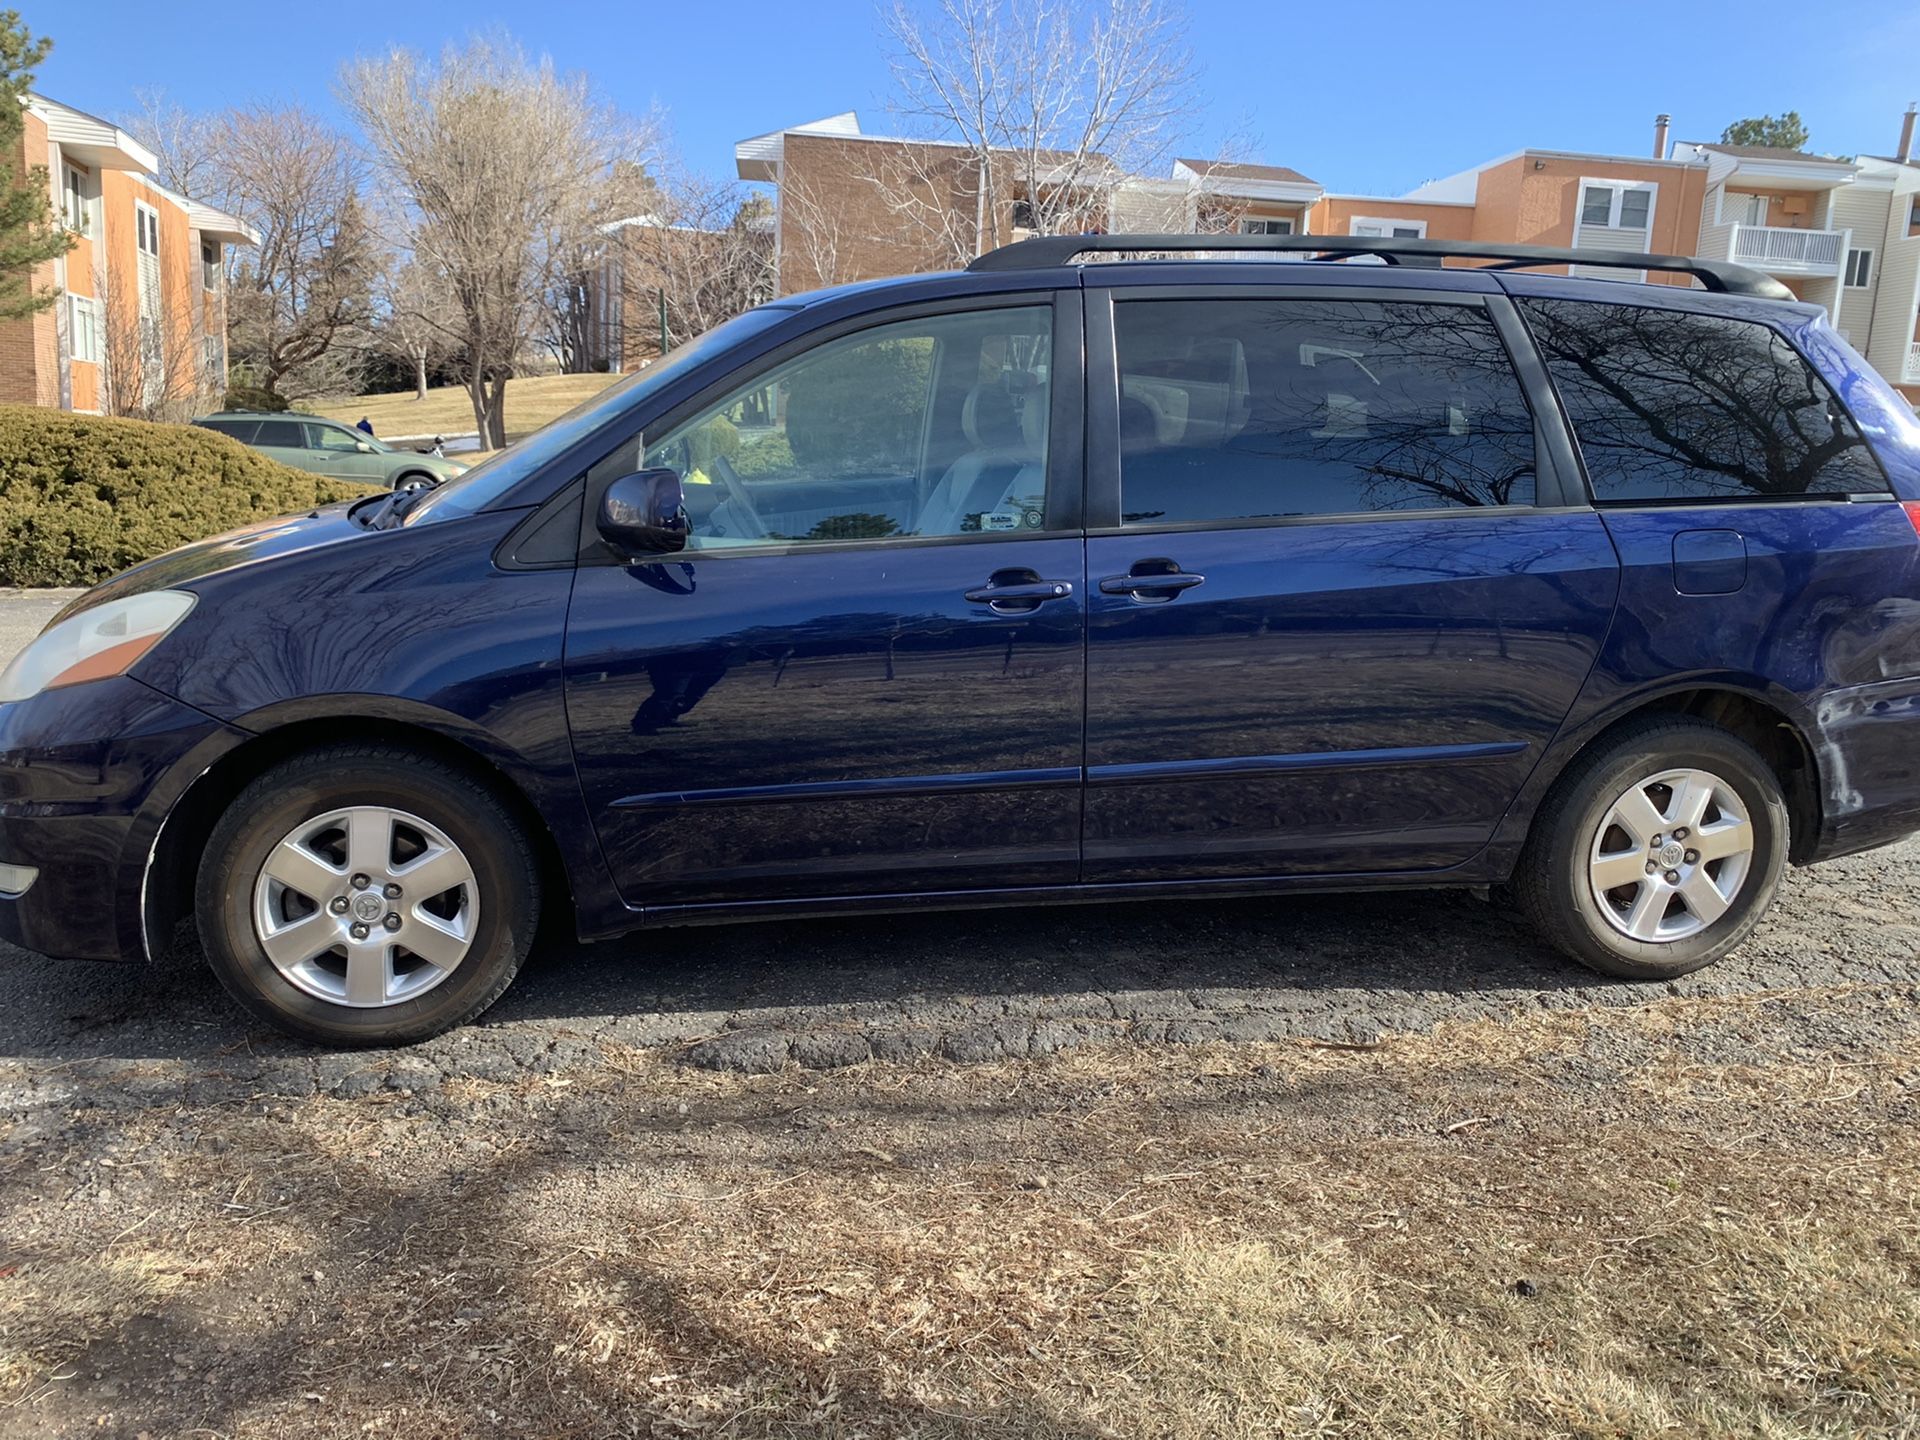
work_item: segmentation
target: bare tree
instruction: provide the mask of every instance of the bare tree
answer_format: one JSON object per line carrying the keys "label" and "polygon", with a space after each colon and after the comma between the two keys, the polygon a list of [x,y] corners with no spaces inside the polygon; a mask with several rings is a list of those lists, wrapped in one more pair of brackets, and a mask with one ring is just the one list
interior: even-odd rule
{"label": "bare tree", "polygon": [[919,226],[943,262],[964,261],[1018,228],[1036,234],[1074,233],[1106,227],[1110,192],[1123,176],[1158,169],[1192,108],[1193,69],[1176,0],[938,0],[929,13],[898,2],[887,18],[901,116],[942,144],[885,147],[871,178],[898,218]]}
{"label": "bare tree", "polygon": [[92,276],[102,315],[99,362],[99,406],[109,415],[153,420],[186,421],[219,389],[225,377],[210,373],[187,307],[160,301],[156,308],[143,310],[134,292],[116,288],[106,267],[97,265]]}
{"label": "bare tree", "polygon": [[262,235],[260,246],[235,256],[227,301],[234,363],[267,393],[314,393],[341,357],[330,354],[368,321],[381,252],[361,197],[362,169],[347,138],[304,109],[255,107],[222,114],[211,201],[250,222]]}
{"label": "bare tree", "polygon": [[161,91],[142,91],[137,112],[122,121],[158,158],[157,180],[178,193],[237,215],[262,232],[259,248],[237,254],[227,263],[228,303],[234,365],[269,394],[312,394],[335,388],[350,375],[352,338],[370,317],[372,286],[379,272],[380,247],[360,198],[364,171],[349,140],[308,110],[260,106],[196,115],[170,102]]}
{"label": "bare tree", "polygon": [[407,249],[446,278],[461,318],[460,346],[478,431],[490,448],[505,445],[504,386],[538,335],[553,286],[569,275],[602,212],[605,183],[621,162],[643,162],[648,148],[648,126],[628,121],[597,97],[582,77],[560,75],[548,60],[532,61],[511,41],[478,39],[444,52],[436,64],[404,49],[347,66],[342,90],[386,183],[400,200]]}
{"label": "bare tree", "polygon": [[[853,278],[849,262],[852,237],[847,232],[849,207],[837,203],[805,172],[795,172],[783,177],[778,196],[780,286],[788,293],[837,286]],[[797,276],[803,283],[792,283]]]}
{"label": "bare tree", "polygon": [[189,198],[218,206],[228,185],[220,151],[224,123],[219,115],[191,112],[171,101],[162,88],[144,88],[135,90],[135,109],[119,116],[119,124],[155,154],[159,164],[153,175],[163,186]]}
{"label": "bare tree", "polygon": [[416,399],[425,399],[431,367],[452,355],[461,331],[460,311],[444,276],[415,259],[409,258],[390,268],[382,280],[378,305],[379,314],[370,332],[370,344],[377,352],[407,363],[413,374]]}
{"label": "bare tree", "polygon": [[689,339],[773,297],[773,209],[764,198],[746,195],[738,185],[690,175],[674,175],[659,189],[658,224],[633,229],[630,244],[641,262],[640,275],[649,277],[666,300],[670,339]]}

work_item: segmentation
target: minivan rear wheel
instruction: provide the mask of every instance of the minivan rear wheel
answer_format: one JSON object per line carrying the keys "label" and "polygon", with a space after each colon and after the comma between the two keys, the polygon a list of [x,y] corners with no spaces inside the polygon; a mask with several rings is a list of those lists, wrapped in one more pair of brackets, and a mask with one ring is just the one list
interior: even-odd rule
{"label": "minivan rear wheel", "polygon": [[1788,816],[1778,779],[1760,755],[1743,740],[1706,722],[1665,715],[1626,725],[1575,761],[1541,807],[1514,878],[1513,892],[1519,907],[1546,940],[1596,971],[1625,978],[1656,979],[1684,975],[1720,958],[1748,938],[1773,901],[1788,852]]}
{"label": "minivan rear wheel", "polygon": [[538,878],[529,847],[510,813],[487,786],[458,769],[401,748],[352,745],[315,749],[273,767],[240,792],[216,826],[201,864],[195,912],[210,965],[229,991],[255,1015],[302,1038],[336,1047],[414,1043],[476,1017],[504,992],[526,955],[538,909]]}

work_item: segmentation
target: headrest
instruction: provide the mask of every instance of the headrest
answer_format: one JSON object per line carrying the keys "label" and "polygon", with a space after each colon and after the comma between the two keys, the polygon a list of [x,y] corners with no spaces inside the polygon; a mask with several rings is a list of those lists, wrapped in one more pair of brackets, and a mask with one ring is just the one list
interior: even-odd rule
{"label": "headrest", "polygon": [[975,385],[968,393],[963,404],[962,425],[969,444],[977,449],[1000,450],[1024,449],[1028,443],[1010,395],[999,386]]}
{"label": "headrest", "polygon": [[1133,450],[1151,447],[1159,443],[1159,427],[1156,414],[1152,406],[1137,395],[1123,394],[1119,403],[1119,424],[1122,449]]}

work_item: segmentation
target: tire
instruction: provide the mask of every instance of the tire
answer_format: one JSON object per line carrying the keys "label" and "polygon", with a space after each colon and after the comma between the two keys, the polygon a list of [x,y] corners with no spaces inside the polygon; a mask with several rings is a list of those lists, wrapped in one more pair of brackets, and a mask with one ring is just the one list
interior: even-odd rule
{"label": "tire", "polygon": [[252,1014],[297,1037],[331,1047],[393,1046],[418,1042],[474,1019],[505,991],[525,958],[539,915],[539,881],[530,846],[507,808],[489,788],[459,769],[406,749],[381,745],[338,745],[307,751],[268,770],[238,794],[215,827],[200,865],[195,914],[208,961],[225,988]]}
{"label": "tire", "polygon": [[[1630,979],[1669,979],[1703,968],[1740,945],[1761,921],[1776,893],[1788,851],[1789,821],[1778,778],[1753,747],[1725,730],[1684,717],[1663,716],[1627,723],[1577,759],[1556,783],[1536,816],[1511,886],[1521,911],[1546,941],[1597,972]],[[1710,793],[1700,820],[1677,839],[1675,831],[1703,791]],[[1641,809],[1634,792],[1652,808]]]}

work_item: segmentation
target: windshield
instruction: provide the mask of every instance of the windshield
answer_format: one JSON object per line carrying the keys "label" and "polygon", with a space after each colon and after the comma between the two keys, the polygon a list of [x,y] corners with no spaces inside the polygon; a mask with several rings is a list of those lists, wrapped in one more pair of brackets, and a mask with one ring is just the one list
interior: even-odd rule
{"label": "windshield", "polygon": [[792,314],[791,306],[764,306],[730,320],[672,351],[664,358],[615,383],[457,477],[443,482],[409,508],[404,523],[411,525],[427,517],[441,518],[478,513],[586,436],[694,366]]}

